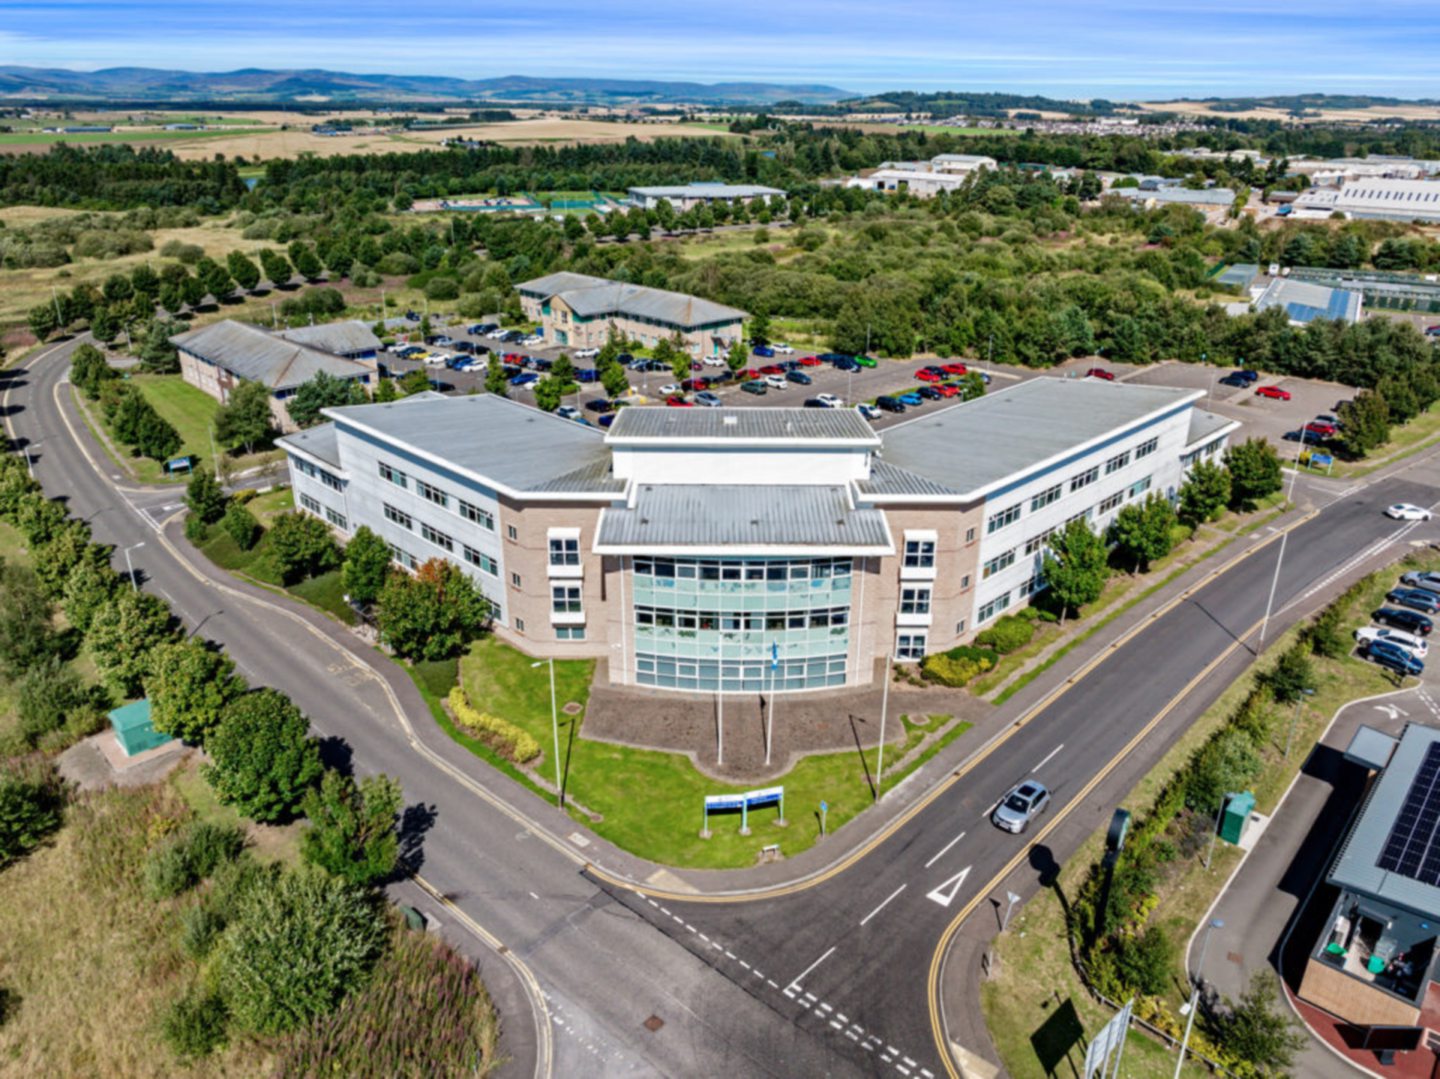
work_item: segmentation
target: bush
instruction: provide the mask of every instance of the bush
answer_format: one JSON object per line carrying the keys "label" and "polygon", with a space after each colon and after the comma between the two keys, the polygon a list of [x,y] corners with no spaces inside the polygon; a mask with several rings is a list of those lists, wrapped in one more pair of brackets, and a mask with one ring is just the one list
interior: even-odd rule
{"label": "bush", "polygon": [[1161,995],[1170,988],[1177,950],[1164,931],[1152,925],[1139,935],[1126,939],[1118,950],[1116,958],[1116,973],[1124,986],[1144,995]]}
{"label": "bush", "polygon": [[195,960],[201,960],[208,955],[225,927],[226,921],[223,916],[205,904],[188,908],[181,916],[181,945],[186,954]]}
{"label": "bush", "polygon": [[250,551],[259,540],[262,529],[258,521],[252,513],[241,504],[236,503],[231,505],[226,511],[222,520],[222,527],[241,551]]}
{"label": "bush", "polygon": [[319,780],[322,770],[317,742],[308,735],[308,720],[284,694],[272,689],[259,689],[246,694],[226,705],[217,728],[207,736],[206,745],[213,761],[203,771],[219,799],[255,821],[274,822],[291,817],[307,791]]}
{"label": "bush", "polygon": [[1002,655],[1018,650],[1029,643],[1035,633],[1033,621],[1023,616],[1006,615],[976,636],[976,643],[981,646],[991,648]]}
{"label": "bush", "polygon": [[0,869],[30,852],[61,825],[65,798],[63,788],[54,767],[47,762],[13,762],[0,766]]}
{"label": "bush", "polygon": [[147,854],[143,869],[143,876],[147,893],[156,898],[168,898],[180,894],[214,873],[218,866],[239,856],[245,842],[244,832],[239,827],[197,822],[169,835]]}
{"label": "bush", "polygon": [[88,726],[96,710],[90,694],[79,676],[55,655],[28,670],[18,684],[17,718],[19,735],[32,747],[38,744],[45,735],[64,728],[73,713],[83,713],[76,716],[77,725]]}
{"label": "bush", "polygon": [[506,720],[479,711],[470,704],[463,690],[458,685],[449,692],[448,703],[457,722],[466,730],[509,759],[518,763],[525,763],[537,757],[540,752],[540,746],[535,738],[518,726]]}
{"label": "bush", "polygon": [[452,562],[437,558],[424,562],[413,577],[405,573],[393,573],[385,580],[377,601],[376,619],[382,641],[400,655],[412,659],[436,660],[455,655],[484,631],[489,619],[489,603],[470,577]]}
{"label": "bush", "polygon": [[163,1036],[174,1053],[183,1058],[195,1059],[206,1056],[226,1043],[229,1009],[222,996],[196,987],[172,1003],[162,1022]]}
{"label": "bush", "polygon": [[453,278],[437,277],[429,282],[425,287],[425,294],[428,299],[434,301],[448,301],[457,299],[460,294],[459,285]]}
{"label": "bush", "polygon": [[284,584],[292,584],[306,577],[313,576],[337,566],[340,561],[340,551],[327,525],[317,517],[291,512],[282,514],[276,518],[270,530],[269,548],[276,568]]}
{"label": "bush", "polygon": [[962,687],[979,675],[994,668],[999,658],[998,653],[993,650],[969,646],[959,646],[946,652],[926,656],[921,662],[921,674],[927,680],[951,687]]}
{"label": "bush", "polygon": [[184,524],[184,533],[187,540],[196,545],[204,544],[209,536],[209,529],[203,519],[192,513],[186,516]]}

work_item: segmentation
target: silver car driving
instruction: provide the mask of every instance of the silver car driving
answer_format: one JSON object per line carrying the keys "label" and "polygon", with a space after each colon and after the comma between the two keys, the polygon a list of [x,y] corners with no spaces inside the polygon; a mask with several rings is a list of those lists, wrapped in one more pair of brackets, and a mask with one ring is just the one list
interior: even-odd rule
{"label": "silver car driving", "polygon": [[1000,829],[1016,834],[1023,833],[1034,819],[1047,807],[1051,797],[1049,790],[1037,781],[1027,780],[1014,788],[1002,798],[990,816],[992,821]]}

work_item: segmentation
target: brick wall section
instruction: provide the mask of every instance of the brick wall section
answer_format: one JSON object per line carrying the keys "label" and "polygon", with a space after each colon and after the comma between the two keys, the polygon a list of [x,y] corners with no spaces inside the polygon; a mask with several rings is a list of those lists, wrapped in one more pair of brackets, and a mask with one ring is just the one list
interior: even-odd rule
{"label": "brick wall section", "polygon": [[[906,530],[936,532],[935,575],[932,584],[930,627],[907,627],[913,632],[927,632],[927,652],[942,651],[973,637],[973,601],[979,573],[979,540],[983,523],[983,501],[962,506],[938,505],[884,506],[897,553],[869,561],[879,564],[876,574],[865,581],[864,610],[859,615],[864,636],[862,656],[884,655],[894,644],[901,586],[925,581],[901,581]],[[957,634],[956,626],[963,620],[965,629]],[[972,528],[975,537],[967,542],[966,536]]]}

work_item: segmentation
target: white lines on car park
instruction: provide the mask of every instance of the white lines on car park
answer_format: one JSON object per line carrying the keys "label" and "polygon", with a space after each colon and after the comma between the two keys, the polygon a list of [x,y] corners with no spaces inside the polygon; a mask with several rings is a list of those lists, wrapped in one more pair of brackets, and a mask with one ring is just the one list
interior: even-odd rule
{"label": "white lines on car park", "polygon": [[893,892],[858,923],[863,927],[887,905],[901,893],[905,890],[908,885],[903,884]]}
{"label": "white lines on car park", "polygon": [[967,833],[963,831],[942,848],[924,864],[924,868],[928,869],[945,854],[964,838]]}
{"label": "white lines on car park", "polygon": [[1029,771],[1033,774],[1055,757],[1065,746],[1061,743]]}

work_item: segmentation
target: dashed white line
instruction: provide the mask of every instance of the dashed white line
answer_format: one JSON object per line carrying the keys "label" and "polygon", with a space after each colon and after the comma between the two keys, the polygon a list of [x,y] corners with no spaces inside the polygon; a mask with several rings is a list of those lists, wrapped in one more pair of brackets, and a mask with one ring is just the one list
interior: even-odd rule
{"label": "dashed white line", "polygon": [[924,868],[928,869],[954,846],[964,838],[967,833],[962,832],[948,843],[928,861],[924,864]]}
{"label": "dashed white line", "polygon": [[1032,775],[1036,772],[1053,758],[1064,748],[1064,744],[1062,743],[1030,770]]}
{"label": "dashed white line", "polygon": [[898,888],[860,921],[862,927],[902,892],[907,888],[908,884],[903,884]]}

